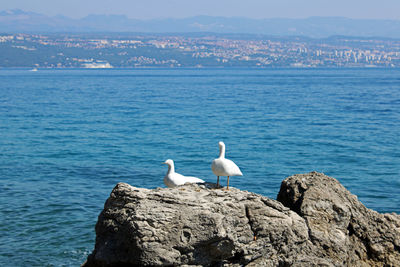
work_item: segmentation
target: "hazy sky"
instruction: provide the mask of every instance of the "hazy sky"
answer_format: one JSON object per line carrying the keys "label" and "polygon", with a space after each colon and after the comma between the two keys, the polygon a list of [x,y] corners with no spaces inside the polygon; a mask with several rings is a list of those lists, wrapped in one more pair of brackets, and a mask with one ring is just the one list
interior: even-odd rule
{"label": "hazy sky", "polygon": [[270,18],[274,17],[297,18],[302,18],[312,16],[342,16],[352,18],[369,18],[392,19],[400,20],[400,0],[280,0],[140,0],[142,1],[134,0],[0,0],[0,10],[17,8],[53,16],[59,14],[75,18],[83,17],[89,14],[123,14],[131,18],[147,19],[154,18],[164,18],[168,17],[179,18],[199,15],[222,16],[228,17],[235,16],[254,18]]}

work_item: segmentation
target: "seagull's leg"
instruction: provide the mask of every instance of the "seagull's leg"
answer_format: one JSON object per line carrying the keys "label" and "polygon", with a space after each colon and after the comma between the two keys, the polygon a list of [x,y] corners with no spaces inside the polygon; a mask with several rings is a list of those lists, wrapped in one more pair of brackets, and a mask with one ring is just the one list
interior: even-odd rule
{"label": "seagull's leg", "polygon": [[216,188],[220,187],[219,186],[219,176],[217,176],[217,184]]}
{"label": "seagull's leg", "polygon": [[229,190],[229,176],[227,176],[227,190]]}

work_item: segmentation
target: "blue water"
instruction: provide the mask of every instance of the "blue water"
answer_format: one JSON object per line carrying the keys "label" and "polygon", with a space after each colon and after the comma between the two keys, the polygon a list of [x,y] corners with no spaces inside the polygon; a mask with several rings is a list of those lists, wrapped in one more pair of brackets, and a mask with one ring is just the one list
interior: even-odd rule
{"label": "blue water", "polygon": [[282,180],[289,175],[316,170],[337,178],[368,207],[381,212],[400,212],[400,69],[277,69],[267,70],[245,69],[176,69],[110,70],[42,70],[36,71],[2,69],[0,76],[0,266],[79,266],[93,248],[95,239],[94,225],[106,199],[116,182],[126,182],[134,186],[152,188],[164,186],[162,180],[167,168],[160,163],[171,157],[175,162],[177,171],[187,175],[193,175],[212,182],[216,180],[210,169],[211,162],[218,154],[218,141],[223,140],[227,146],[227,157],[235,161],[244,173],[244,177],[232,177],[230,185],[276,198]]}

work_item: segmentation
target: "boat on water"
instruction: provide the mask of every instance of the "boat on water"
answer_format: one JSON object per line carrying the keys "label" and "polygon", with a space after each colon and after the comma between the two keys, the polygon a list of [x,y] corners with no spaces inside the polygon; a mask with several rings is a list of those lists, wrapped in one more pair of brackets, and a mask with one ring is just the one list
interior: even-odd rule
{"label": "boat on water", "polygon": [[113,67],[110,63],[103,61],[99,61],[95,62],[87,63],[83,64],[84,69],[85,68],[93,68],[97,69],[101,68],[99,69],[109,68],[113,68]]}
{"label": "boat on water", "polygon": [[33,71],[34,72],[39,70],[36,68],[34,68],[28,71]]}

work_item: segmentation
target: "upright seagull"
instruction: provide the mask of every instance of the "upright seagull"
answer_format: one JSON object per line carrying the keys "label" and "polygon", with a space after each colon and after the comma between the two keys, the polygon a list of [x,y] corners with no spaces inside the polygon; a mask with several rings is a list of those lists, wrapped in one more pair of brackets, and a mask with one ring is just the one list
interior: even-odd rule
{"label": "upright seagull", "polygon": [[192,177],[184,176],[180,174],[175,172],[174,164],[174,160],[169,159],[162,163],[168,165],[168,169],[167,173],[164,178],[164,182],[166,186],[171,188],[188,183],[203,183],[205,182],[201,179],[194,177]]}
{"label": "upright seagull", "polygon": [[243,175],[239,168],[234,162],[230,160],[225,158],[225,145],[223,142],[219,142],[220,153],[218,158],[213,160],[212,165],[211,167],[214,174],[218,177],[217,180],[217,188],[219,185],[219,176],[227,176],[227,190],[229,190],[229,177],[232,176],[241,176]]}

